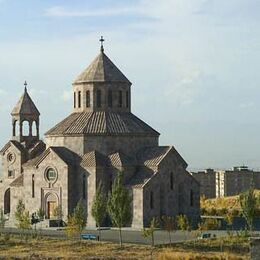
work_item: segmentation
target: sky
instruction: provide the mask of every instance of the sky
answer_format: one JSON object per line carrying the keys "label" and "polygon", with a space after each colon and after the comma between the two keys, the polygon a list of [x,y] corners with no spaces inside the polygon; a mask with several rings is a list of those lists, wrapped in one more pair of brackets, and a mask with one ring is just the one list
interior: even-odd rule
{"label": "sky", "polygon": [[132,83],[132,112],[161,133],[160,145],[173,145],[189,164],[189,169],[203,169],[207,168],[224,169],[237,165],[246,165],[255,169],[260,168],[260,116],[260,93],[259,89],[260,79],[260,0],[124,0],[126,1],[106,0],[101,1],[67,0],[0,0],[0,145],[3,146],[11,137],[11,119],[10,112],[23,92],[25,79],[28,84],[28,91],[41,113],[40,137],[44,138],[44,133],[72,111],[72,88],[71,84],[78,74],[98,55],[100,47],[99,39],[102,34],[105,39],[105,52],[127,77]]}

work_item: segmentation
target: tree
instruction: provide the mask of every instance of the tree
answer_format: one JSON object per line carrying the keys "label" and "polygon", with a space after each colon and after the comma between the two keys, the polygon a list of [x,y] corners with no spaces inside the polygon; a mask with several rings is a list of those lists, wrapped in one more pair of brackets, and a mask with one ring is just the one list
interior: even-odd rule
{"label": "tree", "polygon": [[74,214],[68,216],[68,220],[66,228],[66,233],[68,238],[71,237],[73,237],[77,234],[76,223],[75,219],[73,215]]}
{"label": "tree", "polygon": [[159,222],[157,218],[154,217],[154,219],[153,217],[150,223],[149,228],[144,228],[142,234],[143,232],[143,236],[146,237],[152,236],[151,237],[151,245],[153,248],[154,244],[154,234],[156,227],[160,226],[159,225]]}
{"label": "tree", "polygon": [[79,201],[76,206],[73,212],[69,217],[68,215],[68,222],[66,231],[68,236],[73,236],[77,234],[78,234],[80,238],[81,238],[80,234],[86,225],[87,219],[86,211],[81,201]]}
{"label": "tree", "polygon": [[185,231],[190,229],[190,226],[189,221],[186,215],[181,215],[183,214],[177,216],[177,225],[180,230]]}
{"label": "tree", "polygon": [[255,216],[256,211],[256,207],[257,201],[253,188],[250,188],[250,189],[241,194],[240,193],[239,200],[242,212],[250,231],[254,230],[253,229],[253,220]]}
{"label": "tree", "polygon": [[5,224],[7,220],[4,214],[4,212],[2,208],[0,208],[0,229],[3,229],[5,226]]}
{"label": "tree", "polygon": [[18,228],[23,230],[26,229],[30,229],[31,227],[31,223],[29,213],[30,212],[25,210],[25,205],[22,200],[19,200],[17,205],[16,208],[15,217],[18,222],[17,225]]}
{"label": "tree", "polygon": [[101,183],[100,183],[96,192],[95,198],[92,206],[92,210],[91,213],[96,222],[97,225],[99,230],[99,239],[101,242],[101,231],[100,227],[106,215],[107,201],[106,197],[103,192],[103,187]]}
{"label": "tree", "polygon": [[121,228],[128,223],[131,219],[131,205],[132,199],[129,194],[127,190],[123,185],[122,181],[123,177],[121,172],[119,172],[113,183],[111,193],[110,191],[108,200],[107,207],[108,212],[113,224],[119,229],[119,237],[120,245],[122,248],[122,239]]}
{"label": "tree", "polygon": [[191,229],[191,225],[190,227],[189,221],[186,215],[181,215],[183,214],[177,216],[177,225],[180,230],[185,231],[190,231]]}
{"label": "tree", "polygon": [[45,213],[43,209],[41,208],[40,207],[37,211],[37,216],[38,216],[40,221],[43,221],[45,216]]}
{"label": "tree", "polygon": [[228,210],[225,216],[225,220],[227,223],[228,226],[232,231],[233,227],[234,215],[232,210]]}
{"label": "tree", "polygon": [[165,230],[168,232],[169,238],[169,242],[171,245],[171,232],[173,232],[176,228],[175,221],[174,217],[170,216],[163,216],[162,218]]}
{"label": "tree", "polygon": [[54,216],[58,221],[58,227],[60,227],[60,223],[62,222],[63,217],[63,213],[61,205],[58,205],[58,206],[54,208],[53,214]]}

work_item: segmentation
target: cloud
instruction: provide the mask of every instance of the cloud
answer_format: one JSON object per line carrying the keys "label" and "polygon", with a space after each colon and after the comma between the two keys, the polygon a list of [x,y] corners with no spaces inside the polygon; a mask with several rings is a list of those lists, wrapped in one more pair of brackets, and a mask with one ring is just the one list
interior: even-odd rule
{"label": "cloud", "polygon": [[80,10],[76,10],[72,11],[60,6],[55,6],[46,10],[45,14],[46,16],[59,17],[90,17],[109,16],[119,16],[127,14],[134,14],[138,12],[138,9],[137,9],[133,7],[117,8],[97,9]]}
{"label": "cloud", "polygon": [[197,13],[201,8],[208,0],[199,0],[195,1],[187,0],[163,0],[165,1],[157,0],[140,0],[134,5],[114,6],[113,8],[107,7],[97,9],[91,8],[87,8],[79,10],[72,10],[65,6],[55,6],[48,8],[45,12],[45,16],[60,17],[90,17],[111,16],[134,15],[141,15],[146,17],[150,17],[164,19],[168,17],[188,15],[192,13]]}
{"label": "cloud", "polygon": [[191,105],[200,94],[202,90],[201,79],[202,81],[203,76],[202,72],[197,69],[193,69],[195,70],[189,71],[173,84],[174,88],[167,88],[164,98],[167,99],[170,97],[171,101],[174,100],[174,103],[180,105]]}

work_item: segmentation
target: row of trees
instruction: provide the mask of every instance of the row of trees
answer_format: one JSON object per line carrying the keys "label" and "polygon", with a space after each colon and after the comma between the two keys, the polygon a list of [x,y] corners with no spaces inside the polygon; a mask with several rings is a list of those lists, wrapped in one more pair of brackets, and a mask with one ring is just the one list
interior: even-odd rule
{"label": "row of trees", "polygon": [[97,224],[99,232],[99,238],[101,241],[101,226],[105,218],[108,214],[114,226],[118,228],[119,232],[119,242],[122,247],[122,227],[129,223],[132,217],[131,212],[131,205],[132,199],[129,194],[128,190],[123,186],[123,176],[121,172],[119,172],[114,181],[112,187],[111,191],[108,195],[108,199],[107,200],[103,188],[102,183],[99,184],[93,204],[91,213]]}

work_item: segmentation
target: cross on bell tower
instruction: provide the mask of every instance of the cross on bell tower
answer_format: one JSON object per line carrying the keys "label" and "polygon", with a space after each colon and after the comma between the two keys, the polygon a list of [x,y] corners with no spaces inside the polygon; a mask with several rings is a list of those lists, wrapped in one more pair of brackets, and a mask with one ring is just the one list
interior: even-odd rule
{"label": "cross on bell tower", "polygon": [[103,37],[102,35],[99,41],[101,42],[101,52],[104,52],[103,41],[104,43],[105,39]]}

